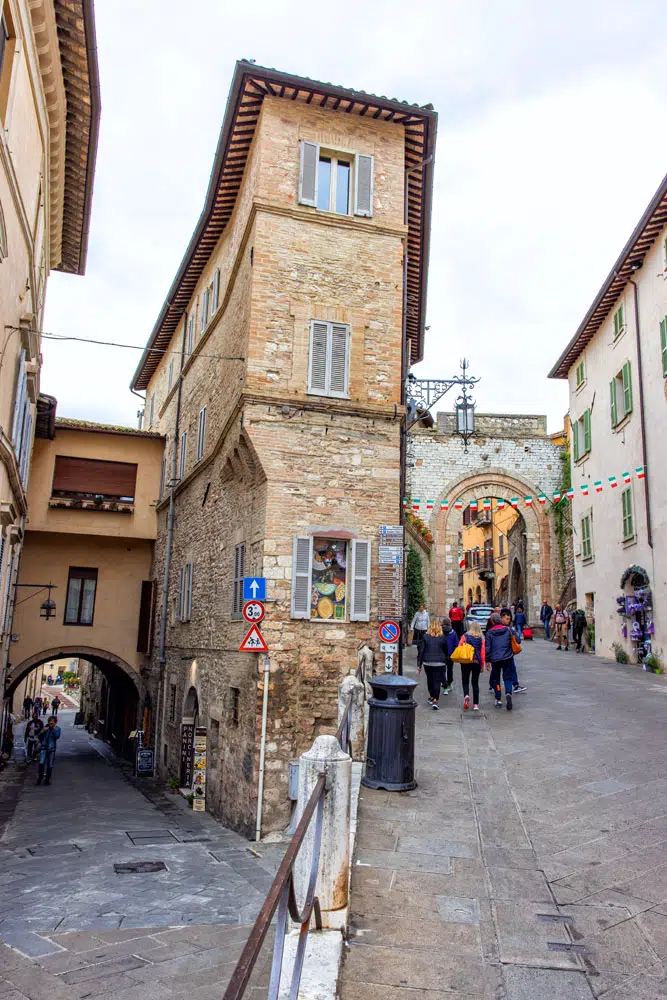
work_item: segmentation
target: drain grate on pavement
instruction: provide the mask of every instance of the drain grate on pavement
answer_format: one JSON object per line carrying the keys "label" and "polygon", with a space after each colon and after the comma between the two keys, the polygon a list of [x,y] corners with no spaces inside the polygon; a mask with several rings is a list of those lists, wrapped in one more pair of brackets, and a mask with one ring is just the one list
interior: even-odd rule
{"label": "drain grate on pavement", "polygon": [[178,839],[168,830],[161,829],[159,830],[126,831],[126,834],[134,846],[146,846],[155,844],[174,843],[179,843]]}
{"label": "drain grate on pavement", "polygon": [[581,944],[558,942],[547,942],[547,949],[553,952],[563,952],[586,953],[588,949],[585,944]]}
{"label": "drain grate on pavement", "polygon": [[116,874],[128,874],[137,873],[141,874],[159,872],[168,870],[166,864],[162,861],[143,861],[141,862],[114,863],[114,870]]}
{"label": "drain grate on pavement", "polygon": [[570,924],[574,922],[574,918],[572,916],[556,914],[545,914],[537,913],[537,919],[544,922]]}
{"label": "drain grate on pavement", "polygon": [[43,856],[54,856],[68,854],[75,852],[80,852],[81,848],[76,844],[71,842],[66,844],[40,845],[36,845],[26,848],[29,854],[36,857]]}

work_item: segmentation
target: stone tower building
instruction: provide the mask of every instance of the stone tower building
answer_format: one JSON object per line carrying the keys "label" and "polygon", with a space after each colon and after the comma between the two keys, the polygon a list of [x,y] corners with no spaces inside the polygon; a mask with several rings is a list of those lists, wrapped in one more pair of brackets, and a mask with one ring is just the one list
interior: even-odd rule
{"label": "stone tower building", "polygon": [[191,781],[191,726],[206,730],[206,801],[208,810],[245,833],[256,829],[264,658],[237,650],[248,625],[241,619],[243,576],[267,578],[267,614],[261,628],[269,646],[270,676],[262,830],[276,829],[288,819],[287,766],[320,732],[335,729],[337,683],[356,663],[358,643],[376,635],[379,525],[400,523],[400,441],[403,368],[422,354],[432,174],[436,116],[431,109],[368,95],[239,62],[236,69],[203,212],[134,377],[132,388],[146,391],[145,426],[167,436],[156,555],[156,644],[149,672],[157,719],[155,739],[161,772]]}

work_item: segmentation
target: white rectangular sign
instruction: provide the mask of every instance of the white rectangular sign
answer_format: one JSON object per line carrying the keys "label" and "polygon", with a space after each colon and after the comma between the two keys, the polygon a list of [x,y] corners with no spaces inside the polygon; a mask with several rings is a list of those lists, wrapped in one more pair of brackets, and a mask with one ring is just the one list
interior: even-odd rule
{"label": "white rectangular sign", "polygon": [[381,652],[388,653],[398,653],[398,643],[390,643],[380,642],[380,648]]}

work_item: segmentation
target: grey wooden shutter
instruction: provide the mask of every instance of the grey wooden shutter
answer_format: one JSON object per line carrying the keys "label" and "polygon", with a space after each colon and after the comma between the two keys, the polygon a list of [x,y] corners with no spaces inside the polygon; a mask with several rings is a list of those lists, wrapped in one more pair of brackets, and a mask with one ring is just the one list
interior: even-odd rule
{"label": "grey wooden shutter", "polygon": [[359,216],[372,217],[373,211],[373,187],[374,173],[373,156],[358,153],[355,158],[354,207],[354,214]]}
{"label": "grey wooden shutter", "polygon": [[317,171],[319,156],[319,147],[316,143],[307,142],[302,140],[300,152],[299,193],[299,202],[313,207],[317,207]]}
{"label": "grey wooden shutter", "polygon": [[297,536],[294,539],[293,556],[291,617],[298,619],[310,619],[312,576],[312,539],[308,536]]}
{"label": "grey wooden shutter", "polygon": [[194,563],[190,562],[186,564],[186,613],[185,618],[188,622],[191,618],[192,602],[193,572]]}
{"label": "grey wooden shutter", "polygon": [[22,349],[19,359],[18,371],[16,381],[15,397],[12,430],[12,443],[16,451],[18,449],[21,438],[21,432],[24,413],[24,406],[27,384],[27,380],[25,366],[26,352]]}
{"label": "grey wooden shutter", "polygon": [[308,389],[311,391],[325,393],[327,389],[327,366],[328,324],[325,322],[311,321],[311,330]]}
{"label": "grey wooden shutter", "polygon": [[4,597],[4,603],[2,623],[2,634],[7,633],[9,625],[9,613],[11,605],[13,580],[14,560],[13,550],[10,556],[8,569],[6,589]]}
{"label": "grey wooden shutter", "polygon": [[352,582],[350,616],[350,621],[368,621],[370,617],[370,559],[371,549],[370,540],[352,540]]}
{"label": "grey wooden shutter", "polygon": [[179,573],[178,607],[178,619],[182,622],[184,619],[184,599],[185,589],[184,585],[185,579],[185,567],[182,566]]}
{"label": "grey wooden shutter", "polygon": [[333,323],[331,327],[331,338],[329,391],[331,395],[342,396],[348,396],[348,354],[349,328],[344,325]]}
{"label": "grey wooden shutter", "polygon": [[20,456],[20,474],[24,489],[27,488],[32,439],[32,428],[33,420],[32,407],[29,400],[26,400],[25,407],[25,414],[23,424],[23,432]]}
{"label": "grey wooden shutter", "polygon": [[211,313],[214,314],[217,310],[219,302],[220,274],[220,269],[216,269],[214,276],[212,287],[212,292]]}

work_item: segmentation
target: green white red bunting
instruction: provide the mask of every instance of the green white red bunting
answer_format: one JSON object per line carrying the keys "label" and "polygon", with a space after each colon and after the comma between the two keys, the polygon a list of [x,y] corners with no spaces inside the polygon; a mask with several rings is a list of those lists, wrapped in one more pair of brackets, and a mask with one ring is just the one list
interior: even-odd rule
{"label": "green white red bunting", "polygon": [[[477,512],[481,508],[485,511],[491,510],[493,502],[491,498],[486,497],[481,500],[473,500],[466,503],[459,499],[452,501],[448,499],[440,499],[440,511],[448,511],[451,505],[457,511],[469,506],[471,512]],[[550,498],[555,505],[575,498],[576,488],[572,486],[564,490],[554,491],[550,494]],[[502,498],[496,499],[495,505],[497,510],[503,510],[509,504],[516,509],[520,506],[521,498],[512,496],[509,500]],[[436,502],[428,498],[423,506],[420,498],[414,497],[411,502],[412,511],[417,512],[424,506],[427,511],[433,511]],[[589,495],[591,485],[588,481],[579,484],[580,494],[585,497]],[[619,486],[619,478],[614,475],[607,477],[608,486],[611,490]],[[597,494],[604,492],[603,479],[593,481],[592,486]],[[526,494],[522,499],[523,505],[528,508],[534,506],[534,497]],[[631,472],[623,472],[620,478],[625,485],[631,484],[633,478]],[[645,466],[637,466],[635,470],[635,477],[640,480],[645,478]],[[540,505],[544,506],[549,498],[546,493],[539,493],[536,498]],[[403,497],[403,508],[408,507],[408,499]]]}

